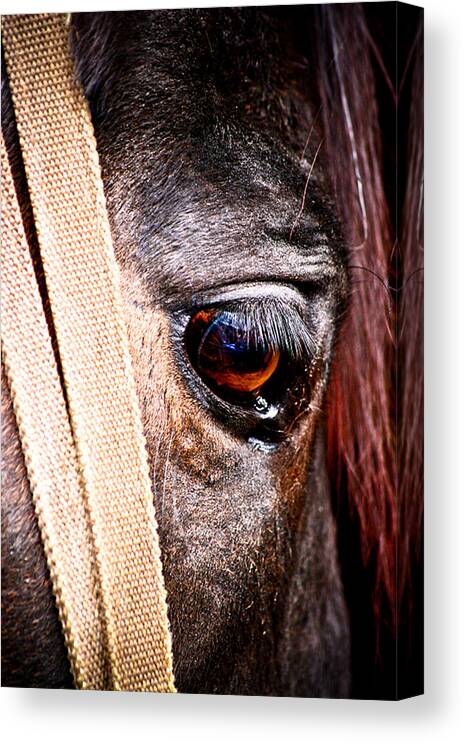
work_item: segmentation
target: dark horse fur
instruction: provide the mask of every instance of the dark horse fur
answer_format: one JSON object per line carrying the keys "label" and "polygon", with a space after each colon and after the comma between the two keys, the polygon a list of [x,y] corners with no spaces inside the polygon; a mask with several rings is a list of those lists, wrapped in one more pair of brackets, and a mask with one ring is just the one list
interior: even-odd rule
{"label": "dark horse fur", "polygon": [[[361,5],[76,14],[71,29],[76,68],[91,106],[116,253],[120,263],[129,337],[147,440],[173,635],[176,684],[184,692],[393,698],[421,691],[421,402],[407,366],[395,356],[399,347],[410,365],[421,360],[421,283],[410,294],[399,290],[418,270],[421,152],[418,142],[418,107],[421,94],[419,16],[405,10],[404,31],[397,50],[406,67],[401,87],[394,78],[395,61],[389,42],[396,29],[392,3],[364,12]],[[275,446],[245,434],[245,416],[204,391],[182,350],[183,329],[191,308],[245,289],[250,292],[274,291],[284,306],[289,295],[305,306],[319,349],[318,375],[304,414]],[[71,688],[72,682],[51,590],[6,383],[3,388],[2,606],[3,684]],[[2,95],[4,131],[33,254],[36,246],[7,82]],[[401,169],[401,188],[390,186],[399,162],[399,152],[412,153],[411,164]],[[388,123],[398,109],[409,135],[399,141]],[[394,659],[397,641],[407,658],[402,680]],[[408,471],[407,483],[399,485],[395,473],[400,461]],[[283,309],[291,329],[294,310]]]}

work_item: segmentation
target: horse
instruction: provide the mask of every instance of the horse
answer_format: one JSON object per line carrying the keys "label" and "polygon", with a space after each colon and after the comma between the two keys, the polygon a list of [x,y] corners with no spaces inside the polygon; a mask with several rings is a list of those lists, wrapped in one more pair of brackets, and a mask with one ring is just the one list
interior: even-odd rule
{"label": "horse", "polygon": [[[396,85],[390,40],[396,24],[391,7],[353,5],[171,10],[72,14],[70,32],[77,73],[92,113],[114,246],[120,269],[128,336],[147,447],[168,600],[176,683],[179,692],[319,697],[393,698],[421,691],[421,500],[421,233],[421,18],[416,9],[404,10],[399,56],[403,84]],[[67,688],[73,684],[32,501],[7,382],[3,378],[2,613],[2,672],[4,685]],[[33,256],[36,242],[6,75],[2,83],[3,129]],[[393,187],[399,152],[412,155]],[[394,668],[397,645],[407,657]],[[391,127],[396,109],[404,130]]]}

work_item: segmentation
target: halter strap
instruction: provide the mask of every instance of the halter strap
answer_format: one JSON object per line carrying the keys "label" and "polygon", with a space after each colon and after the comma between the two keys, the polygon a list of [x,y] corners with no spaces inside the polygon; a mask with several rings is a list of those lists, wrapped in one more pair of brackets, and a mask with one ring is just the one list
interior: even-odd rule
{"label": "halter strap", "polygon": [[74,75],[65,15],[46,14],[3,17],[3,36],[7,70],[50,307],[64,385],[63,396],[4,147],[2,151],[2,169],[7,194],[4,210],[7,261],[2,290],[5,317],[2,333],[7,371],[33,496],[76,686],[82,688],[174,692],[171,644],[159,546],[144,438],[133,378],[119,288],[119,274],[113,250],[94,135],[86,101]]}

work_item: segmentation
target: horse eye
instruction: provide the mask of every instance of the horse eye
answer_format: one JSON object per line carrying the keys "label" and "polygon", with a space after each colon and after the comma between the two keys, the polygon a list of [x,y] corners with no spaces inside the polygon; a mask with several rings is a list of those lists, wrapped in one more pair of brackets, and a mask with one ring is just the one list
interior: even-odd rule
{"label": "horse eye", "polygon": [[281,352],[278,348],[271,347],[258,328],[249,327],[242,312],[212,309],[198,311],[191,319],[186,330],[185,341],[189,356],[193,366],[204,382],[220,396],[241,404],[254,404],[260,410],[266,401],[261,398],[261,392],[275,374],[280,364]]}

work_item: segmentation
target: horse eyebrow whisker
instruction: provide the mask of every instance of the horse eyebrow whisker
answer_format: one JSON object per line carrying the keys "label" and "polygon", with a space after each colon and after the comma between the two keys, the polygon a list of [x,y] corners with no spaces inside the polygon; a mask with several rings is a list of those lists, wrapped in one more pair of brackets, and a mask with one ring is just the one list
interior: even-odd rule
{"label": "horse eyebrow whisker", "polygon": [[315,128],[317,122],[322,110],[322,105],[321,103],[316,113],[311,125],[301,156],[301,162],[303,162],[305,158],[306,151],[310,142],[311,136]]}
{"label": "horse eyebrow whisker", "polygon": [[321,149],[324,139],[322,138],[318,146],[311,164],[304,188],[300,208],[295,220],[291,228],[289,235],[289,243],[292,239],[292,237],[298,222],[300,219],[304,210],[305,206],[306,197],[309,183],[316,163],[317,158]]}
{"label": "horse eyebrow whisker", "polygon": [[164,468],[164,472],[162,486],[162,492],[161,503],[160,508],[161,520],[163,519],[165,498],[167,477],[168,473],[168,468],[170,457],[170,453],[176,429],[174,427],[171,431],[170,435],[167,449],[167,453]]}

